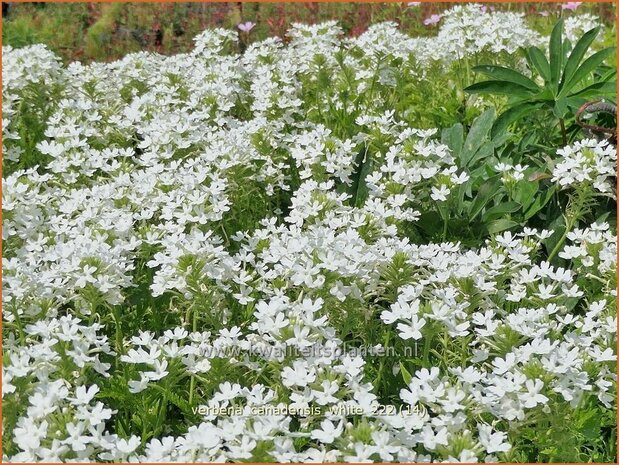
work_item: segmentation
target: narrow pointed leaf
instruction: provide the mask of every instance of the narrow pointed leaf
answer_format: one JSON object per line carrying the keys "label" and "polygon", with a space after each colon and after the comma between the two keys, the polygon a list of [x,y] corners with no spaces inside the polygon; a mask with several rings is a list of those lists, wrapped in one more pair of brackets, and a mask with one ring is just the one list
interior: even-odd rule
{"label": "narrow pointed leaf", "polygon": [[555,26],[552,31],[549,46],[549,55],[550,59],[549,63],[550,69],[550,81],[555,93],[558,91],[558,86],[560,74],[562,68],[563,54],[563,44],[562,40],[563,26],[563,21],[561,18]]}
{"label": "narrow pointed leaf", "polygon": [[564,68],[560,89],[571,79],[585,55],[587,51],[597,36],[599,31],[599,27],[597,27],[584,34],[576,44],[569,57]]}
{"label": "narrow pointed leaf", "polygon": [[538,91],[539,87],[533,80],[514,70],[502,66],[486,65],[473,67],[473,71],[482,73],[495,80],[505,81],[513,83],[529,89],[533,91]]}
{"label": "narrow pointed leaf", "polygon": [[545,81],[550,81],[550,67],[548,61],[545,56],[543,52],[537,47],[530,47],[528,50],[529,56],[535,68]]}
{"label": "narrow pointed leaf", "polygon": [[604,60],[615,52],[615,47],[610,47],[599,51],[592,55],[583,62],[574,73],[567,83],[563,86],[562,93],[567,94],[574,86],[587,77],[600,65],[604,62]]}
{"label": "narrow pointed leaf", "polygon": [[523,98],[527,98],[536,93],[529,88],[510,82],[494,80],[484,81],[472,85],[465,88],[465,91],[470,93],[491,94],[501,94],[519,97]]}
{"label": "narrow pointed leaf", "polygon": [[542,105],[538,103],[525,102],[510,108],[501,114],[496,120],[493,126],[491,134],[493,138],[506,131],[509,126],[510,125],[524,115],[540,107]]}

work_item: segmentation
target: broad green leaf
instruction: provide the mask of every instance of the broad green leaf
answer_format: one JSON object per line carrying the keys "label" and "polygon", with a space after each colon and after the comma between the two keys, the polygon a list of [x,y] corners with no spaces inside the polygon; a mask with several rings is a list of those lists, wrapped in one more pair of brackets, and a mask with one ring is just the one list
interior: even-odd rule
{"label": "broad green leaf", "polygon": [[615,51],[615,47],[610,47],[599,51],[589,57],[580,65],[567,82],[562,89],[562,95],[567,95],[575,85],[587,77]]}
{"label": "broad green leaf", "polygon": [[534,201],[529,208],[525,210],[524,219],[526,221],[531,218],[547,204],[550,200],[556,191],[556,187],[552,186],[543,193],[537,196]]}
{"label": "broad green leaf", "polygon": [[515,212],[522,208],[522,205],[517,202],[509,201],[510,202],[501,203],[497,205],[486,210],[482,216],[482,220],[485,222],[491,221],[500,218],[506,214]]}
{"label": "broad green leaf", "polygon": [[462,123],[456,123],[453,127],[447,128],[442,131],[441,140],[443,144],[447,145],[455,156],[459,155],[462,149],[464,142],[464,129]]}
{"label": "broad green leaf", "polygon": [[472,71],[474,71],[482,73],[495,80],[511,82],[534,91],[540,91],[539,86],[534,81],[520,73],[512,69],[500,66],[489,65],[475,66]]}
{"label": "broad green leaf", "polygon": [[541,103],[524,102],[518,105],[513,106],[501,114],[496,120],[493,126],[491,134],[493,138],[503,133],[509,126],[511,124],[526,114],[535,110],[541,106]]}
{"label": "broad green leaf", "polygon": [[565,117],[568,111],[568,103],[565,97],[561,97],[555,101],[553,112],[557,118],[562,119]]}
{"label": "broad green leaf", "polygon": [[488,232],[491,234],[495,234],[512,228],[518,226],[518,223],[512,220],[506,219],[501,218],[491,222],[487,226]]}
{"label": "broad green leaf", "polygon": [[560,74],[561,73],[563,57],[563,45],[562,41],[563,25],[563,19],[560,19],[553,28],[550,39],[549,46],[549,52],[550,80],[552,88],[556,94],[557,93]]}
{"label": "broad green leaf", "polygon": [[540,75],[546,82],[550,81],[550,67],[548,61],[545,56],[543,52],[537,47],[530,47],[528,50],[528,54],[531,62]]}
{"label": "broad green leaf", "polygon": [[561,90],[565,84],[570,80],[576,71],[578,66],[581,62],[590,46],[595,39],[599,31],[599,27],[590,30],[583,35],[576,44],[569,57],[564,68],[560,86],[559,89]]}
{"label": "broad green leaf", "polygon": [[528,210],[527,209],[533,201],[534,197],[537,192],[539,188],[539,184],[536,182],[532,182],[529,180],[524,180],[517,183],[513,190],[512,194],[515,201],[522,205],[524,211]]}
{"label": "broad green leaf", "polygon": [[495,148],[498,144],[492,140],[488,140],[483,143],[481,147],[477,150],[469,160],[467,164],[470,169],[475,166],[482,160],[493,155]]}
{"label": "broad green leaf", "polygon": [[520,85],[504,81],[490,80],[473,84],[464,89],[465,91],[470,93],[491,94],[501,94],[523,98],[527,98],[535,94],[535,92],[528,88]]}
{"label": "broad green leaf", "polygon": [[479,214],[491,199],[502,192],[500,188],[501,183],[500,179],[500,175],[495,175],[494,177],[489,179],[482,184],[471,206],[469,214],[469,222],[472,222]]}
{"label": "broad green leaf", "polygon": [[460,156],[461,166],[466,167],[475,154],[484,143],[488,137],[490,131],[495,117],[495,112],[494,108],[490,108],[475,119],[470,129],[463,146]]}

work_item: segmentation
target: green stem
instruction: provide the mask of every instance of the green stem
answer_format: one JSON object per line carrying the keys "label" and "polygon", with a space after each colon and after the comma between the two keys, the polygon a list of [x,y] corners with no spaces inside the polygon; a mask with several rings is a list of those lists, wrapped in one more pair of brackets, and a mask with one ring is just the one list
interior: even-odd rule
{"label": "green stem", "polygon": [[576,224],[583,216],[587,210],[587,204],[593,194],[592,190],[586,186],[581,186],[577,191],[574,199],[571,205],[569,205],[567,209],[568,211],[565,216],[565,229],[561,237],[548,256],[548,261],[551,261],[559,251],[563,245],[569,233]]}
{"label": "green stem", "polygon": [[572,227],[572,223],[566,220],[566,226],[564,231],[561,237],[551,252],[548,257],[548,261],[550,262],[560,250],[568,234]]}
{"label": "green stem", "polygon": [[567,136],[564,119],[560,118],[559,121],[561,129],[562,139],[564,147],[566,144],[567,146]]}
{"label": "green stem", "polygon": [[15,318],[15,322],[18,330],[21,345],[25,345],[25,334],[23,330],[23,326],[18,312],[16,306],[12,306],[12,312]]}
{"label": "green stem", "polygon": [[[384,370],[384,357],[383,357],[380,363],[380,364],[376,381],[376,386],[379,390],[380,386],[380,382],[381,383]],[[384,346],[386,351],[388,346],[391,334],[391,330],[386,333],[385,343]]]}

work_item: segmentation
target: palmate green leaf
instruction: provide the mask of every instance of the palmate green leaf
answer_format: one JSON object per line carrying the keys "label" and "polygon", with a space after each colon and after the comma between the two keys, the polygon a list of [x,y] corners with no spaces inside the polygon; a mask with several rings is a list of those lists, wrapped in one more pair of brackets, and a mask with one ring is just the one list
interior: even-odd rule
{"label": "palmate green leaf", "polygon": [[490,80],[473,84],[464,89],[466,92],[484,94],[501,94],[523,98],[528,98],[535,94],[535,91],[523,86],[510,82],[495,80]]}
{"label": "palmate green leaf", "polygon": [[555,93],[558,92],[558,86],[561,73],[563,57],[563,43],[562,39],[563,29],[563,19],[560,19],[554,27],[551,34],[549,46],[549,52],[550,80],[551,86]]}
{"label": "palmate green leaf", "polygon": [[583,62],[573,74],[561,90],[561,95],[567,95],[576,84],[586,78],[612,54],[615,52],[615,47],[610,47],[601,50],[592,55]]}
{"label": "palmate green leaf", "polygon": [[548,61],[545,56],[543,52],[537,47],[534,46],[527,49],[526,54],[530,62],[535,69],[546,82],[550,81],[550,67]]}
{"label": "palmate green leaf", "polygon": [[493,80],[510,82],[529,89],[534,92],[540,91],[539,87],[534,81],[520,73],[512,69],[500,66],[488,65],[481,65],[473,68],[473,71],[479,72],[493,79]]}
{"label": "palmate green leaf", "polygon": [[595,39],[599,32],[600,28],[598,27],[592,29],[586,33],[578,40],[568,59],[564,68],[559,90],[562,90],[566,82],[568,82],[572,78],[585,55],[587,51]]}

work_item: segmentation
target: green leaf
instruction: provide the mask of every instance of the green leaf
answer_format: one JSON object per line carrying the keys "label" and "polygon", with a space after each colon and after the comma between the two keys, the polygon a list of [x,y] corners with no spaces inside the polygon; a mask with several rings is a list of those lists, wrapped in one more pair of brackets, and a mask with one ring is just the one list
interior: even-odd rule
{"label": "green leaf", "polygon": [[562,89],[562,95],[566,95],[578,83],[589,76],[596,68],[604,62],[604,60],[614,53],[616,47],[610,47],[601,50],[592,55],[583,62],[573,74],[571,78],[567,82]]}
{"label": "green leaf", "polygon": [[514,122],[526,114],[538,108],[543,104],[539,103],[525,102],[514,106],[505,111],[497,118],[493,126],[491,134],[492,138],[494,138],[501,134]]}
{"label": "green leaf", "polygon": [[567,82],[571,79],[580,63],[584,57],[587,51],[595,39],[599,32],[600,28],[598,27],[592,29],[587,32],[579,39],[571,53],[563,70],[563,74],[559,88],[561,90],[565,84]]}
{"label": "green leaf", "polygon": [[561,97],[555,101],[553,112],[557,118],[562,119],[565,117],[568,111],[568,103],[566,98],[565,97]]}
{"label": "green leaf", "polygon": [[529,210],[525,209],[524,220],[526,221],[531,218],[547,204],[550,200],[556,191],[556,187],[552,186],[552,187],[548,189],[542,194],[537,196],[534,201],[528,209]]}
{"label": "green leaf", "polygon": [[535,94],[535,92],[528,88],[520,85],[504,81],[490,80],[488,81],[484,81],[473,84],[464,89],[465,91],[470,93],[491,94],[501,94],[523,98],[527,98]]}
{"label": "green leaf", "polygon": [[442,131],[441,140],[443,144],[447,145],[455,156],[459,155],[462,149],[464,142],[464,129],[462,123],[456,123],[453,127],[447,128]]}
{"label": "green leaf", "polygon": [[403,363],[404,362],[400,362],[400,368],[404,382],[408,385],[412,382],[412,376],[409,372],[405,367]]}
{"label": "green leaf", "polygon": [[468,167],[471,168],[475,167],[481,161],[487,158],[492,156],[494,154],[495,148],[498,144],[495,140],[488,140],[483,143],[470,159],[468,162]]}
{"label": "green leaf", "polygon": [[364,146],[358,153],[355,159],[355,169],[352,175],[352,184],[349,192],[352,196],[350,200],[352,206],[357,206],[364,201],[367,195],[367,186],[365,182],[365,178],[372,168],[372,161],[369,155],[367,147]]}
{"label": "green leaf", "polygon": [[562,41],[563,25],[563,19],[560,19],[556,24],[552,31],[549,44],[549,54],[550,58],[549,62],[550,70],[550,83],[555,93],[557,93],[560,74],[561,73],[563,57],[563,45]]}
{"label": "green leaf", "polygon": [[479,214],[492,198],[501,193],[502,195],[502,191],[500,188],[501,183],[500,179],[500,175],[496,175],[489,179],[481,185],[475,198],[471,206],[470,211],[468,216],[469,222],[472,222]]}
{"label": "green leaf", "polygon": [[616,81],[611,81],[609,82],[598,82],[582,89],[574,93],[569,96],[568,101],[576,97],[582,98],[597,97],[599,98],[607,96],[616,98],[617,90],[617,85]]}
{"label": "green leaf", "polygon": [[482,216],[482,221],[486,222],[494,220],[500,218],[506,214],[513,213],[517,211],[523,207],[517,202],[511,201],[510,202],[500,203],[500,204],[486,210]]}
{"label": "green leaf", "polygon": [[528,55],[532,64],[540,75],[546,82],[550,81],[550,67],[548,62],[543,52],[537,47],[530,47],[528,50]]}
{"label": "green leaf", "polygon": [[487,139],[496,115],[494,108],[490,108],[475,119],[472,124],[463,146],[460,156],[461,166],[463,167],[467,166],[470,161]]}
{"label": "green leaf", "polygon": [[512,228],[518,226],[517,222],[507,219],[498,219],[488,224],[487,229],[490,234],[495,234]]}
{"label": "green leaf", "polygon": [[539,188],[539,182],[532,182],[528,180],[523,180],[515,186],[512,194],[515,201],[522,205],[524,211],[527,209],[533,201],[534,197],[537,192]]}
{"label": "green leaf", "polygon": [[495,80],[510,82],[529,89],[533,91],[540,91],[539,86],[534,81],[520,73],[512,69],[500,66],[488,65],[481,65],[473,68],[473,71],[482,73]]}

